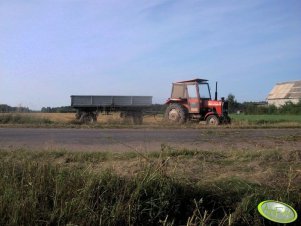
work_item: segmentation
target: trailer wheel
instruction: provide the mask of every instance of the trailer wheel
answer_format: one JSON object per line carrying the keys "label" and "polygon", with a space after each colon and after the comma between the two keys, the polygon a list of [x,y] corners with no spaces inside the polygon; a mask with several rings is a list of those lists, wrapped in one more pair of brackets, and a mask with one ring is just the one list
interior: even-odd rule
{"label": "trailer wheel", "polygon": [[91,124],[97,121],[97,116],[94,114],[83,113],[80,118],[80,122],[82,123]]}
{"label": "trailer wheel", "polygon": [[75,115],[76,120],[80,120],[82,113],[78,111],[77,111]]}
{"label": "trailer wheel", "polygon": [[186,122],[186,110],[179,104],[173,103],[175,104],[170,104],[167,108],[165,114],[165,121],[172,123],[182,124]]}
{"label": "trailer wheel", "polygon": [[93,116],[93,122],[97,122],[97,118],[98,114],[93,114],[92,118]]}
{"label": "trailer wheel", "polygon": [[206,124],[210,126],[215,126],[219,125],[220,122],[219,121],[218,117],[215,115],[209,115],[206,120]]}
{"label": "trailer wheel", "polygon": [[132,117],[133,117],[133,123],[136,124],[141,125],[143,122],[143,116],[142,112],[138,112],[134,113]]}

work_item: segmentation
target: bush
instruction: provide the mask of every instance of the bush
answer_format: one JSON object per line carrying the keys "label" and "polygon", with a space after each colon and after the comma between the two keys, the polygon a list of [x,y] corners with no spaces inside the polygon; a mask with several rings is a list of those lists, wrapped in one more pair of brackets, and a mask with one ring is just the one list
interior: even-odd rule
{"label": "bush", "polygon": [[286,104],[281,106],[278,108],[274,105],[267,105],[261,106],[263,105],[257,105],[253,103],[244,103],[244,110],[245,114],[260,115],[267,114],[271,115],[276,114],[281,114],[294,115],[301,114],[301,101],[299,101],[299,102],[295,104],[291,102],[287,102]]}

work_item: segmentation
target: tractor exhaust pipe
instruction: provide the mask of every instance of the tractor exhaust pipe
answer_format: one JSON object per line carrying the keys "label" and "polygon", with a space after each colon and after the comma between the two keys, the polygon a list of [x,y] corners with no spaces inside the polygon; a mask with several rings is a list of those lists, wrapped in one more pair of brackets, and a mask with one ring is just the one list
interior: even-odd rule
{"label": "tractor exhaust pipe", "polygon": [[217,101],[217,83],[216,81],[215,94],[215,101]]}

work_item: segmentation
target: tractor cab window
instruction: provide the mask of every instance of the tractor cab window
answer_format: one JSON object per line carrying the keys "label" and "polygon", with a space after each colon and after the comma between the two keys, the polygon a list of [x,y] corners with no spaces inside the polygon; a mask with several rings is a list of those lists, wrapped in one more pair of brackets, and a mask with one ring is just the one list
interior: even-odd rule
{"label": "tractor cab window", "polygon": [[200,98],[203,99],[211,99],[211,95],[208,83],[201,83],[199,84],[199,88]]}
{"label": "tractor cab window", "polygon": [[196,85],[187,85],[188,94],[189,98],[198,98],[197,92]]}
{"label": "tractor cab window", "polygon": [[181,98],[186,98],[185,91],[185,86],[182,84],[178,84],[174,83],[173,86],[172,91],[171,98],[176,98],[174,99]]}

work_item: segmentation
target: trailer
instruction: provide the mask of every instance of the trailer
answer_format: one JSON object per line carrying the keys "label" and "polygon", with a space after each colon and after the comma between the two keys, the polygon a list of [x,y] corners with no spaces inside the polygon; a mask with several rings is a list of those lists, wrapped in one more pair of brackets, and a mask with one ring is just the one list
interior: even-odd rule
{"label": "trailer", "polygon": [[143,112],[152,105],[152,96],[103,96],[81,95],[71,95],[71,107],[77,110],[76,119],[84,123],[91,123],[96,122],[98,117],[99,113],[103,113],[108,114],[112,112],[120,112],[120,116],[123,118],[131,118],[135,124],[142,124],[143,120]]}

